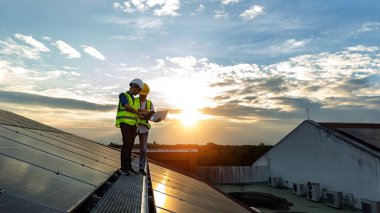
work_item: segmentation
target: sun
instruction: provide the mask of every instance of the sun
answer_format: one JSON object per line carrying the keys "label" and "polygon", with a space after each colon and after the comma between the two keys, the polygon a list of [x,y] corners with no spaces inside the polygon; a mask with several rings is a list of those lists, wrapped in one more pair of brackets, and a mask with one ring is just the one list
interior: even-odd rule
{"label": "sun", "polygon": [[176,119],[181,122],[183,126],[188,127],[192,127],[196,125],[199,121],[204,120],[210,118],[210,116],[202,114],[202,113],[195,109],[183,109],[181,112],[181,113],[174,115],[173,118]]}

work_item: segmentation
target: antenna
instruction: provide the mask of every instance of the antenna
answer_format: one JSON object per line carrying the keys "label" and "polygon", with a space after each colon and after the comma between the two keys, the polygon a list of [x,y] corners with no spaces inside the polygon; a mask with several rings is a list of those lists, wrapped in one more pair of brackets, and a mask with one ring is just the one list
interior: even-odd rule
{"label": "antenna", "polygon": [[307,120],[310,120],[309,115],[309,109],[307,108],[306,112],[307,110]]}

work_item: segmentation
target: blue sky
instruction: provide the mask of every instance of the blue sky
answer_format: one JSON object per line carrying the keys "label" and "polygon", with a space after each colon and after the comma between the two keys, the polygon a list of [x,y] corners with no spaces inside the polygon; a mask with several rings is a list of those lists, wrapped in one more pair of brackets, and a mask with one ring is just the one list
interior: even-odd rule
{"label": "blue sky", "polygon": [[102,0],[82,1],[13,1],[1,0],[0,5],[0,100],[2,108],[104,143],[119,142],[119,132],[113,125],[118,94],[126,90],[131,79],[139,77],[148,83],[152,89],[150,96],[157,109],[170,109],[169,119],[154,125],[149,139],[162,143],[201,143],[212,142],[224,144],[257,144],[261,142],[272,144],[277,142],[306,118],[306,108],[310,109],[310,118],[316,121],[345,122],[379,122],[380,88],[380,2],[375,0],[359,1],[348,0],[324,1],[282,1],[212,0],[208,1],[150,0],[106,1]]}

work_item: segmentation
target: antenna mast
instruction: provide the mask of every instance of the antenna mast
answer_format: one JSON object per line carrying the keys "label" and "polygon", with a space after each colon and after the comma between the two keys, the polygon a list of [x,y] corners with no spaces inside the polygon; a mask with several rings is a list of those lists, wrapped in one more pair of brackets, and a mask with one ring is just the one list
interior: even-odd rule
{"label": "antenna mast", "polygon": [[309,115],[309,109],[307,107],[307,119],[310,120]]}

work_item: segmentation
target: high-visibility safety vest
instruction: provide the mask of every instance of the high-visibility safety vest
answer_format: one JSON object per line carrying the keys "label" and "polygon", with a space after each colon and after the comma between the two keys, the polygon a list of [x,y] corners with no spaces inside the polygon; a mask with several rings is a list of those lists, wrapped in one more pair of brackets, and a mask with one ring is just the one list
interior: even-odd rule
{"label": "high-visibility safety vest", "polygon": [[[150,125],[148,120],[138,119],[137,124],[142,124],[146,126],[147,126],[148,129],[152,128],[151,127],[151,125]],[[145,110],[149,111],[150,113],[151,109],[151,102],[150,100],[146,100],[145,105],[146,103],[145,108]],[[136,104],[138,105],[138,109],[140,109],[141,105],[140,107],[140,99],[138,98],[137,97],[135,101],[137,102]]]}
{"label": "high-visibility safety vest", "polygon": [[[120,123],[125,123],[129,125],[135,126],[137,123],[137,114],[131,112],[126,110],[126,108],[121,104],[120,99],[119,101],[116,118],[116,122],[115,126],[119,128],[120,128]],[[125,94],[127,98],[128,102],[128,105],[132,107],[136,110],[138,109],[137,101],[135,100],[133,96],[132,96],[126,92]]]}

